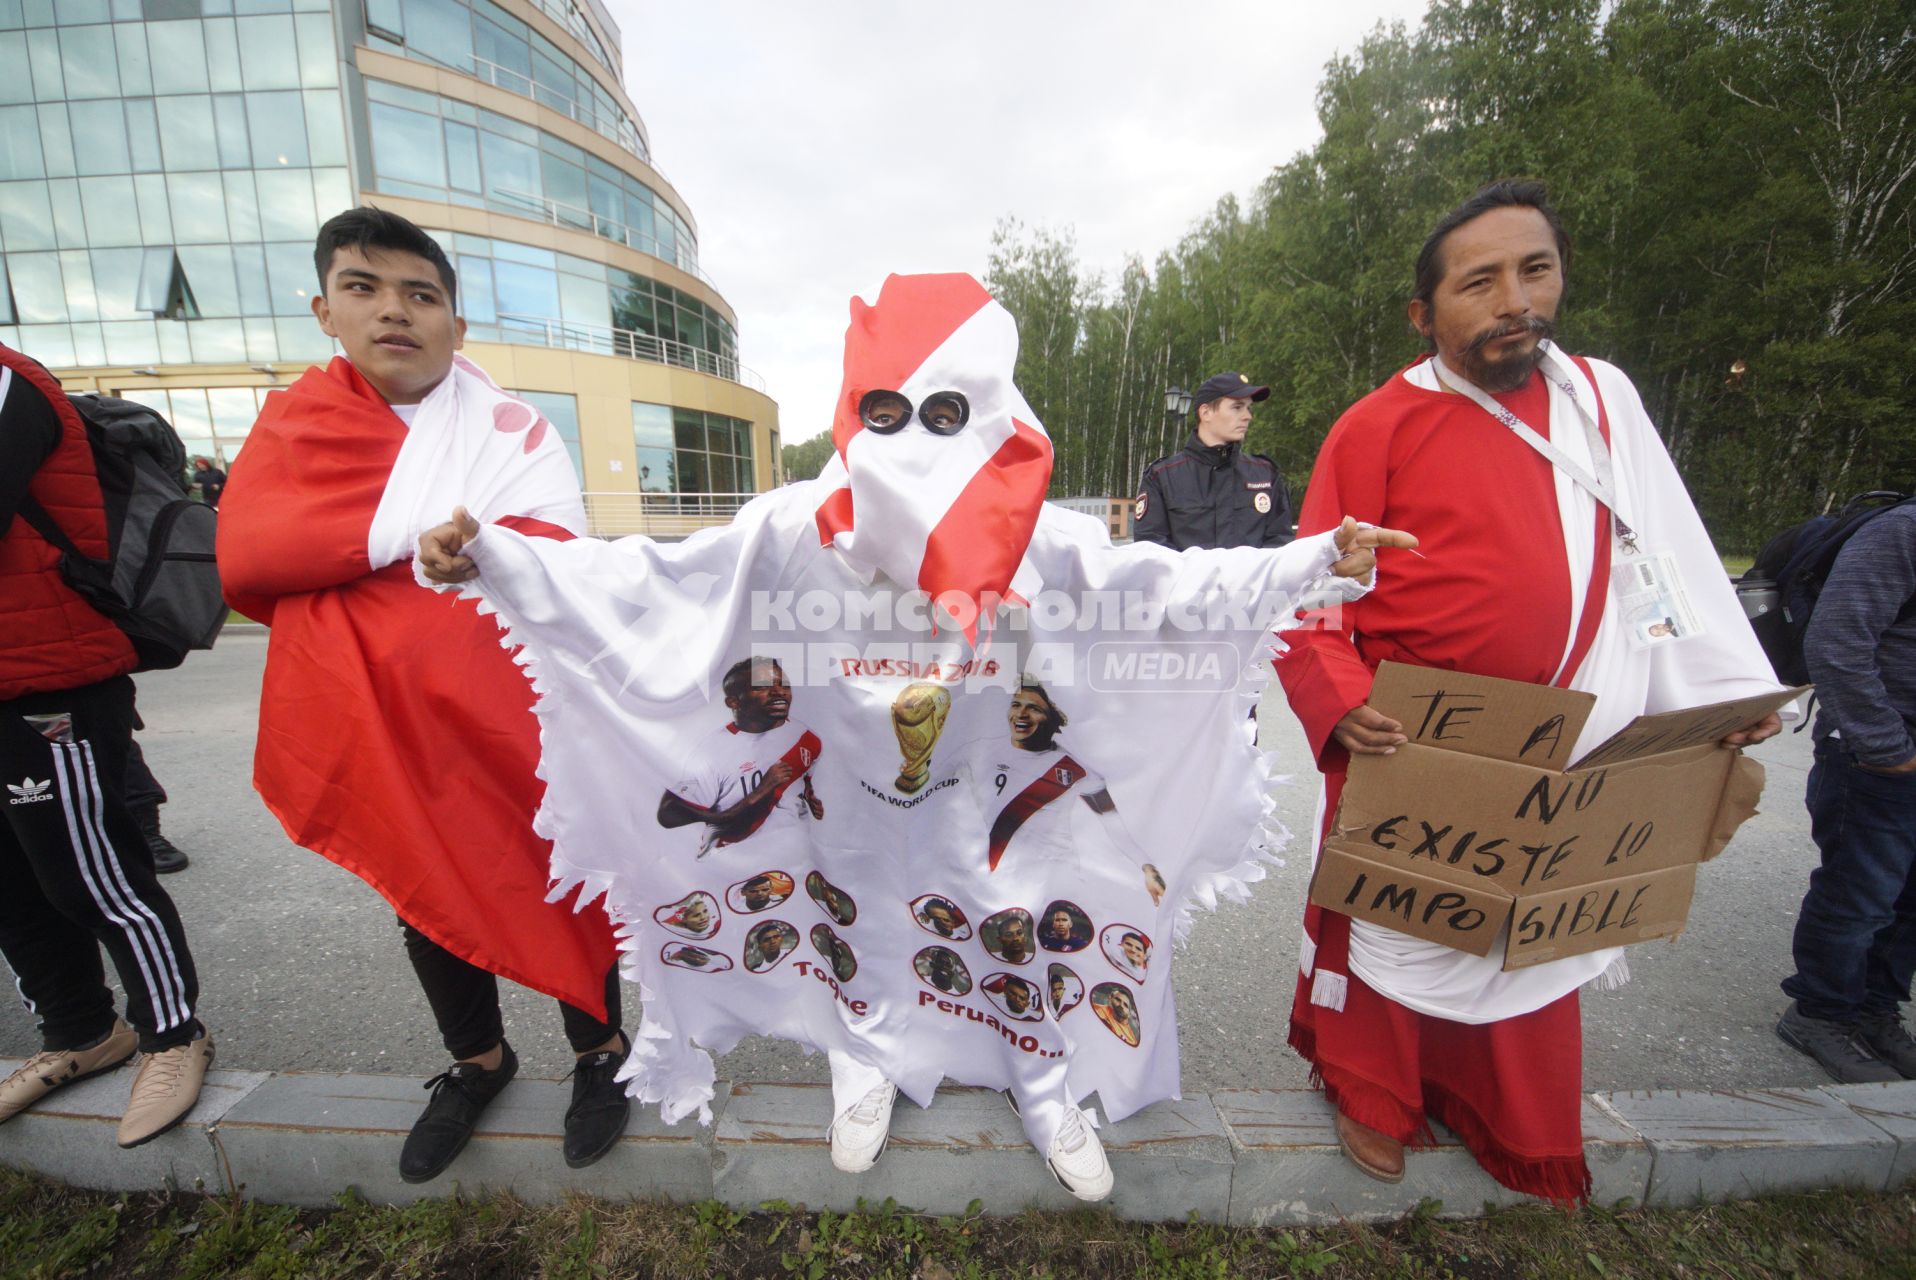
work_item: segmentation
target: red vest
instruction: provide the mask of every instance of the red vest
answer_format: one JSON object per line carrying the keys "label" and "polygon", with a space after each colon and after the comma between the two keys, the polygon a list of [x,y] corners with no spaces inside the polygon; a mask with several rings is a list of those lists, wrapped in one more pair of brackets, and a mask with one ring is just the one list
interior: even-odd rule
{"label": "red vest", "polygon": [[[64,584],[58,570],[59,553],[18,515],[0,535],[0,677],[0,700],[88,685],[131,671],[137,662],[134,650],[126,635]],[[16,384],[8,397],[35,388],[51,403],[63,427],[60,442],[35,473],[28,491],[84,554],[103,558],[108,552],[104,507],[84,424],[57,383],[36,361],[0,344],[0,364],[12,370]]]}

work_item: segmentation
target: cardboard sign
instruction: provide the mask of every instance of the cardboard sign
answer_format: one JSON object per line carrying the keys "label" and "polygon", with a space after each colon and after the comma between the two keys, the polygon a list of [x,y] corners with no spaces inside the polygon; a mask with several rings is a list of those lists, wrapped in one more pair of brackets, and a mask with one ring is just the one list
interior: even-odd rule
{"label": "cardboard sign", "polygon": [[1406,744],[1391,756],[1354,756],[1332,833],[1339,841],[1370,849],[1374,858],[1455,883],[1491,885],[1510,895],[1590,883],[1603,878],[1698,862],[1717,829],[1719,803],[1733,754],[1712,746],[1606,769],[1565,773]]}
{"label": "cardboard sign", "polygon": [[1505,970],[1681,931],[1695,887],[1695,866],[1718,854],[1755,810],[1763,783],[1762,767],[1718,741],[1801,695],[1800,689],[1638,718],[1573,765],[1567,758],[1596,701],[1587,693],[1388,663],[1379,668],[1369,704],[1402,723],[1409,741],[1390,756],[1355,755],[1313,879],[1310,898],[1320,906],[1482,956],[1502,944]]}
{"label": "cardboard sign", "polygon": [[1328,842],[1320,852],[1310,891],[1311,901],[1332,911],[1387,925],[1397,931],[1483,956],[1489,954],[1510,912],[1511,898],[1495,889],[1442,880],[1403,866],[1384,865],[1362,850]]}
{"label": "cardboard sign", "polygon": [[1738,752],[1733,762],[1730,776],[1724,790],[1710,844],[1702,855],[1703,861],[1713,859],[1726,847],[1738,827],[1757,813],[1757,806],[1765,784],[1766,776],[1763,764]]}
{"label": "cardboard sign", "polygon": [[1809,685],[1791,690],[1718,703],[1691,709],[1640,716],[1573,764],[1580,769],[1720,742],[1725,735],[1747,726],[1808,693]]}
{"label": "cardboard sign", "polygon": [[1487,758],[1561,769],[1569,764],[1569,755],[1596,701],[1594,694],[1387,662],[1379,667],[1368,704],[1401,722],[1411,743]]}
{"label": "cardboard sign", "polygon": [[1683,929],[1695,889],[1696,867],[1686,865],[1520,898],[1512,915],[1504,969],[1509,970],[1607,947],[1678,935]]}

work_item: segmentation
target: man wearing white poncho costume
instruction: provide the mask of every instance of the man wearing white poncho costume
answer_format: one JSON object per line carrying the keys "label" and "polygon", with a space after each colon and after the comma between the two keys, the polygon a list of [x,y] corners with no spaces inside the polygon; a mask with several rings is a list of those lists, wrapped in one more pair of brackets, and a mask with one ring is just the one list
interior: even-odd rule
{"label": "man wearing white poncho costume", "polygon": [[[1029,1137],[1072,1193],[1095,1200],[1110,1190],[1110,1170],[1080,1101],[1095,1092],[1114,1119],[1177,1093],[1177,1043],[1167,962],[1132,976],[1092,948],[1058,955],[1023,945],[1040,913],[1067,902],[1092,923],[1163,940],[1181,934],[1191,910],[1258,878],[1273,846],[1263,765],[1244,715],[1271,647],[1268,620],[1289,617],[1300,598],[1351,599],[1365,591],[1377,546],[1412,546],[1409,535],[1351,525],[1284,548],[1173,552],[1153,546],[1115,549],[1098,521],[1043,504],[1051,444],[1011,381],[1018,346],[1014,320],[968,275],[890,277],[872,306],[855,299],[833,432],[838,455],[820,479],[759,496],[729,525],[668,546],[642,538],[545,545],[456,516],[420,539],[421,577],[475,595],[521,651],[538,695],[546,795],[535,826],[554,841],[554,889],[603,893],[646,1013],[625,1077],[670,1122],[694,1112],[709,1121],[716,1053],[754,1032],[828,1051],[834,1081],[833,1161],[854,1172],[881,1151],[896,1090],[927,1106],[942,1078],[1012,1091]],[[810,785],[801,841],[703,840],[700,823],[661,827],[656,806],[683,775],[687,754],[732,719],[721,682],[743,662],[756,681],[783,681],[816,741],[803,758],[741,758],[738,791],[774,808],[787,787]],[[1038,681],[1071,715],[1054,744],[1068,761],[989,814],[964,783],[979,742],[1004,743],[1013,693]],[[1134,848],[1122,852],[1093,820],[1075,859],[988,857],[995,836],[1054,802],[1079,804],[1086,774],[1097,775]],[[1219,678],[1175,693],[1094,652],[1112,644],[1147,653],[1183,645]],[[1003,992],[1042,989],[1060,961],[1098,1004],[1136,1011],[1122,1024],[1033,1001],[1012,1017]],[[684,963],[682,903],[697,893],[728,904],[698,966]],[[809,891],[751,912],[733,888],[776,871]],[[912,905],[935,895],[965,919],[948,933],[925,925]]]}

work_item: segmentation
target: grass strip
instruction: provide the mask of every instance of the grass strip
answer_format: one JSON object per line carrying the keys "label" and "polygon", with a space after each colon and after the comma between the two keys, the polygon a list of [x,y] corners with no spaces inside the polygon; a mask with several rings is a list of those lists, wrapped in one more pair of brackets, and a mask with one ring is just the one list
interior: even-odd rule
{"label": "grass strip", "polygon": [[1476,1220],[1441,1220],[1434,1202],[1389,1225],[1255,1230],[1201,1224],[1155,1225],[1122,1222],[1095,1210],[1002,1217],[921,1215],[888,1202],[846,1214],[804,1212],[775,1201],[748,1215],[713,1202],[686,1205],[573,1198],[558,1206],[532,1207],[507,1196],[426,1201],[406,1208],[376,1208],[348,1191],[328,1210],[295,1209],[233,1198],[88,1192],[0,1169],[0,1277],[34,1280],[74,1277],[550,1277],[554,1278],[647,1277],[890,1277],[950,1280],[989,1276],[1074,1277],[1401,1277],[1407,1280],[1508,1280],[1561,1277],[1916,1277],[1916,1191],[1885,1194],[1839,1191],[1772,1198],[1680,1211],[1511,1209]]}

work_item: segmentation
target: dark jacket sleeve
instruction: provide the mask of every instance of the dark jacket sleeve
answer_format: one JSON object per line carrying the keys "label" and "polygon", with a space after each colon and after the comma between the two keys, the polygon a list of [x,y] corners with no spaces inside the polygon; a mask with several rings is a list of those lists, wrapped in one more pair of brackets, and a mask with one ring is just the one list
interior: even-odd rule
{"label": "dark jacket sleeve", "polygon": [[25,497],[34,474],[57,447],[61,437],[61,425],[54,409],[41,392],[24,378],[16,375],[9,379],[6,397],[0,404],[0,534],[5,534]]}
{"label": "dark jacket sleeve", "polygon": [[[1916,593],[1916,519],[1900,510],[1871,521],[1852,536],[1840,552],[1816,604],[1805,635],[1805,658],[1824,712],[1833,719],[1845,745],[1862,764],[1882,766],[1901,764],[1916,754],[1910,727],[1916,708],[1896,705],[1887,688],[1888,661],[1907,662],[1907,643],[1892,644],[1884,637]],[[1898,671],[1900,687],[1907,687],[1907,668]]]}
{"label": "dark jacket sleeve", "polygon": [[1133,535],[1135,541],[1150,542],[1170,547],[1171,543],[1167,510],[1161,485],[1158,480],[1155,465],[1146,468],[1141,478],[1138,502],[1143,505],[1143,512],[1134,519]]}
{"label": "dark jacket sleeve", "polygon": [[1294,538],[1293,526],[1295,522],[1287,484],[1282,473],[1273,462],[1272,467],[1274,482],[1271,492],[1273,501],[1272,510],[1266,517],[1264,532],[1264,547],[1279,547],[1289,544]]}

